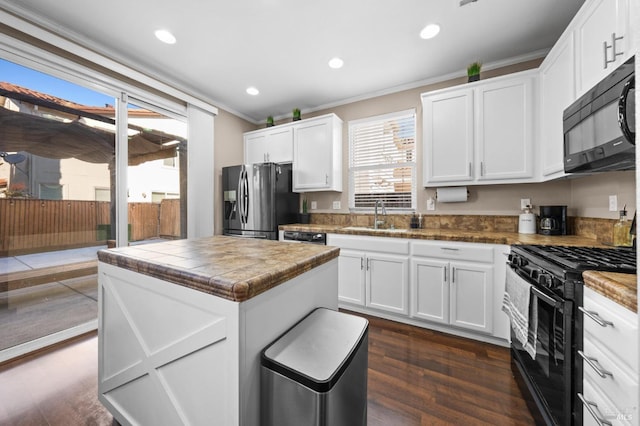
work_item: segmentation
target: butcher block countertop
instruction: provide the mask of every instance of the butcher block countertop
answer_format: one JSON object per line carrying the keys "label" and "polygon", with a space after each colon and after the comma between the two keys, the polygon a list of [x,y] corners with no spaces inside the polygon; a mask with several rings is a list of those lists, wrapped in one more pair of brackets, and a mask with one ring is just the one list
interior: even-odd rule
{"label": "butcher block countertop", "polygon": [[586,286],[633,312],[637,312],[637,275],[610,272],[584,271],[583,278]]}
{"label": "butcher block countertop", "polygon": [[366,227],[308,224],[295,224],[293,225],[283,225],[278,228],[284,231],[299,231],[320,232],[338,234],[388,237],[433,240],[512,245],[513,244],[533,244],[602,247],[607,247],[594,239],[575,235],[557,236],[548,236],[536,234],[522,234],[511,232],[494,232],[446,229],[371,229]]}
{"label": "butcher block countertop", "polygon": [[213,236],[204,238],[178,240],[111,249],[99,250],[98,255],[99,261],[187,287],[233,301],[241,302],[249,299],[299,275],[338,257],[340,249],[328,246],[307,244],[292,244],[266,240],[246,239],[223,236]]}

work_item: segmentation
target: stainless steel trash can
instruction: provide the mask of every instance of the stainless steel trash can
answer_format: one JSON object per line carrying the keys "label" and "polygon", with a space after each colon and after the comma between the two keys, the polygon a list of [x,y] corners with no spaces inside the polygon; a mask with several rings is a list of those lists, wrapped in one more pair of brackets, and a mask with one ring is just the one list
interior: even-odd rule
{"label": "stainless steel trash can", "polygon": [[366,425],[367,417],[368,321],[363,318],[319,307],[294,326],[264,350],[261,356],[261,426],[297,426],[314,425],[349,426]]}

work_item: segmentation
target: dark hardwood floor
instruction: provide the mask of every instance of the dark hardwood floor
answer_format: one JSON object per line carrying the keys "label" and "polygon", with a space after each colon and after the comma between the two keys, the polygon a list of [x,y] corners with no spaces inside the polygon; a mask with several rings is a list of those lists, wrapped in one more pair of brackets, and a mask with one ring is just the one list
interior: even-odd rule
{"label": "dark hardwood floor", "polygon": [[[511,373],[508,349],[371,317],[366,317],[370,320],[369,342],[368,426],[432,425],[533,425],[533,420]],[[111,416],[97,400],[97,336],[93,333],[39,353],[0,366],[0,426],[34,425],[116,425]]]}

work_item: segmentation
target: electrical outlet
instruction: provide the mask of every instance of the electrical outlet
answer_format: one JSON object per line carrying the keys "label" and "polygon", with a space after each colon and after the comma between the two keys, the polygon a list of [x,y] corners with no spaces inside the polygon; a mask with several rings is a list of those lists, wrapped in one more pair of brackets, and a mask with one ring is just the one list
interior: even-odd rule
{"label": "electrical outlet", "polygon": [[523,209],[526,208],[526,207],[531,205],[531,200],[528,198],[523,198],[519,201],[521,201],[521,207],[519,208]]}
{"label": "electrical outlet", "polygon": [[311,208],[312,210],[316,210],[317,208],[317,201],[311,201]]}
{"label": "electrical outlet", "polygon": [[333,201],[333,209],[336,210],[340,210],[341,208],[341,202],[339,201]]}
{"label": "electrical outlet", "polygon": [[431,197],[427,199],[427,210],[431,211],[435,210],[435,202],[434,198]]}
{"label": "electrical outlet", "polygon": [[617,195],[610,195],[609,198],[609,211],[618,211],[617,200]]}

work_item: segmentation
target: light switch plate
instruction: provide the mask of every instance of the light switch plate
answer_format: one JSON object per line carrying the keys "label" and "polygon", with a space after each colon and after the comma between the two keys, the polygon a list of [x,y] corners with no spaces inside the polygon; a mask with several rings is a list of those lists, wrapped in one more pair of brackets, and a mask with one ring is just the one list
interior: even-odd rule
{"label": "light switch plate", "polygon": [[617,195],[610,195],[609,198],[609,211],[616,211],[618,210],[617,203]]}
{"label": "light switch plate", "polygon": [[313,210],[317,209],[317,201],[311,201],[311,209]]}
{"label": "light switch plate", "polygon": [[523,198],[519,201],[521,201],[521,207],[519,208],[523,209],[526,208],[526,207],[531,205],[531,200],[528,198]]}
{"label": "light switch plate", "polygon": [[338,210],[341,209],[341,202],[339,201],[333,201],[333,208],[334,210]]}

